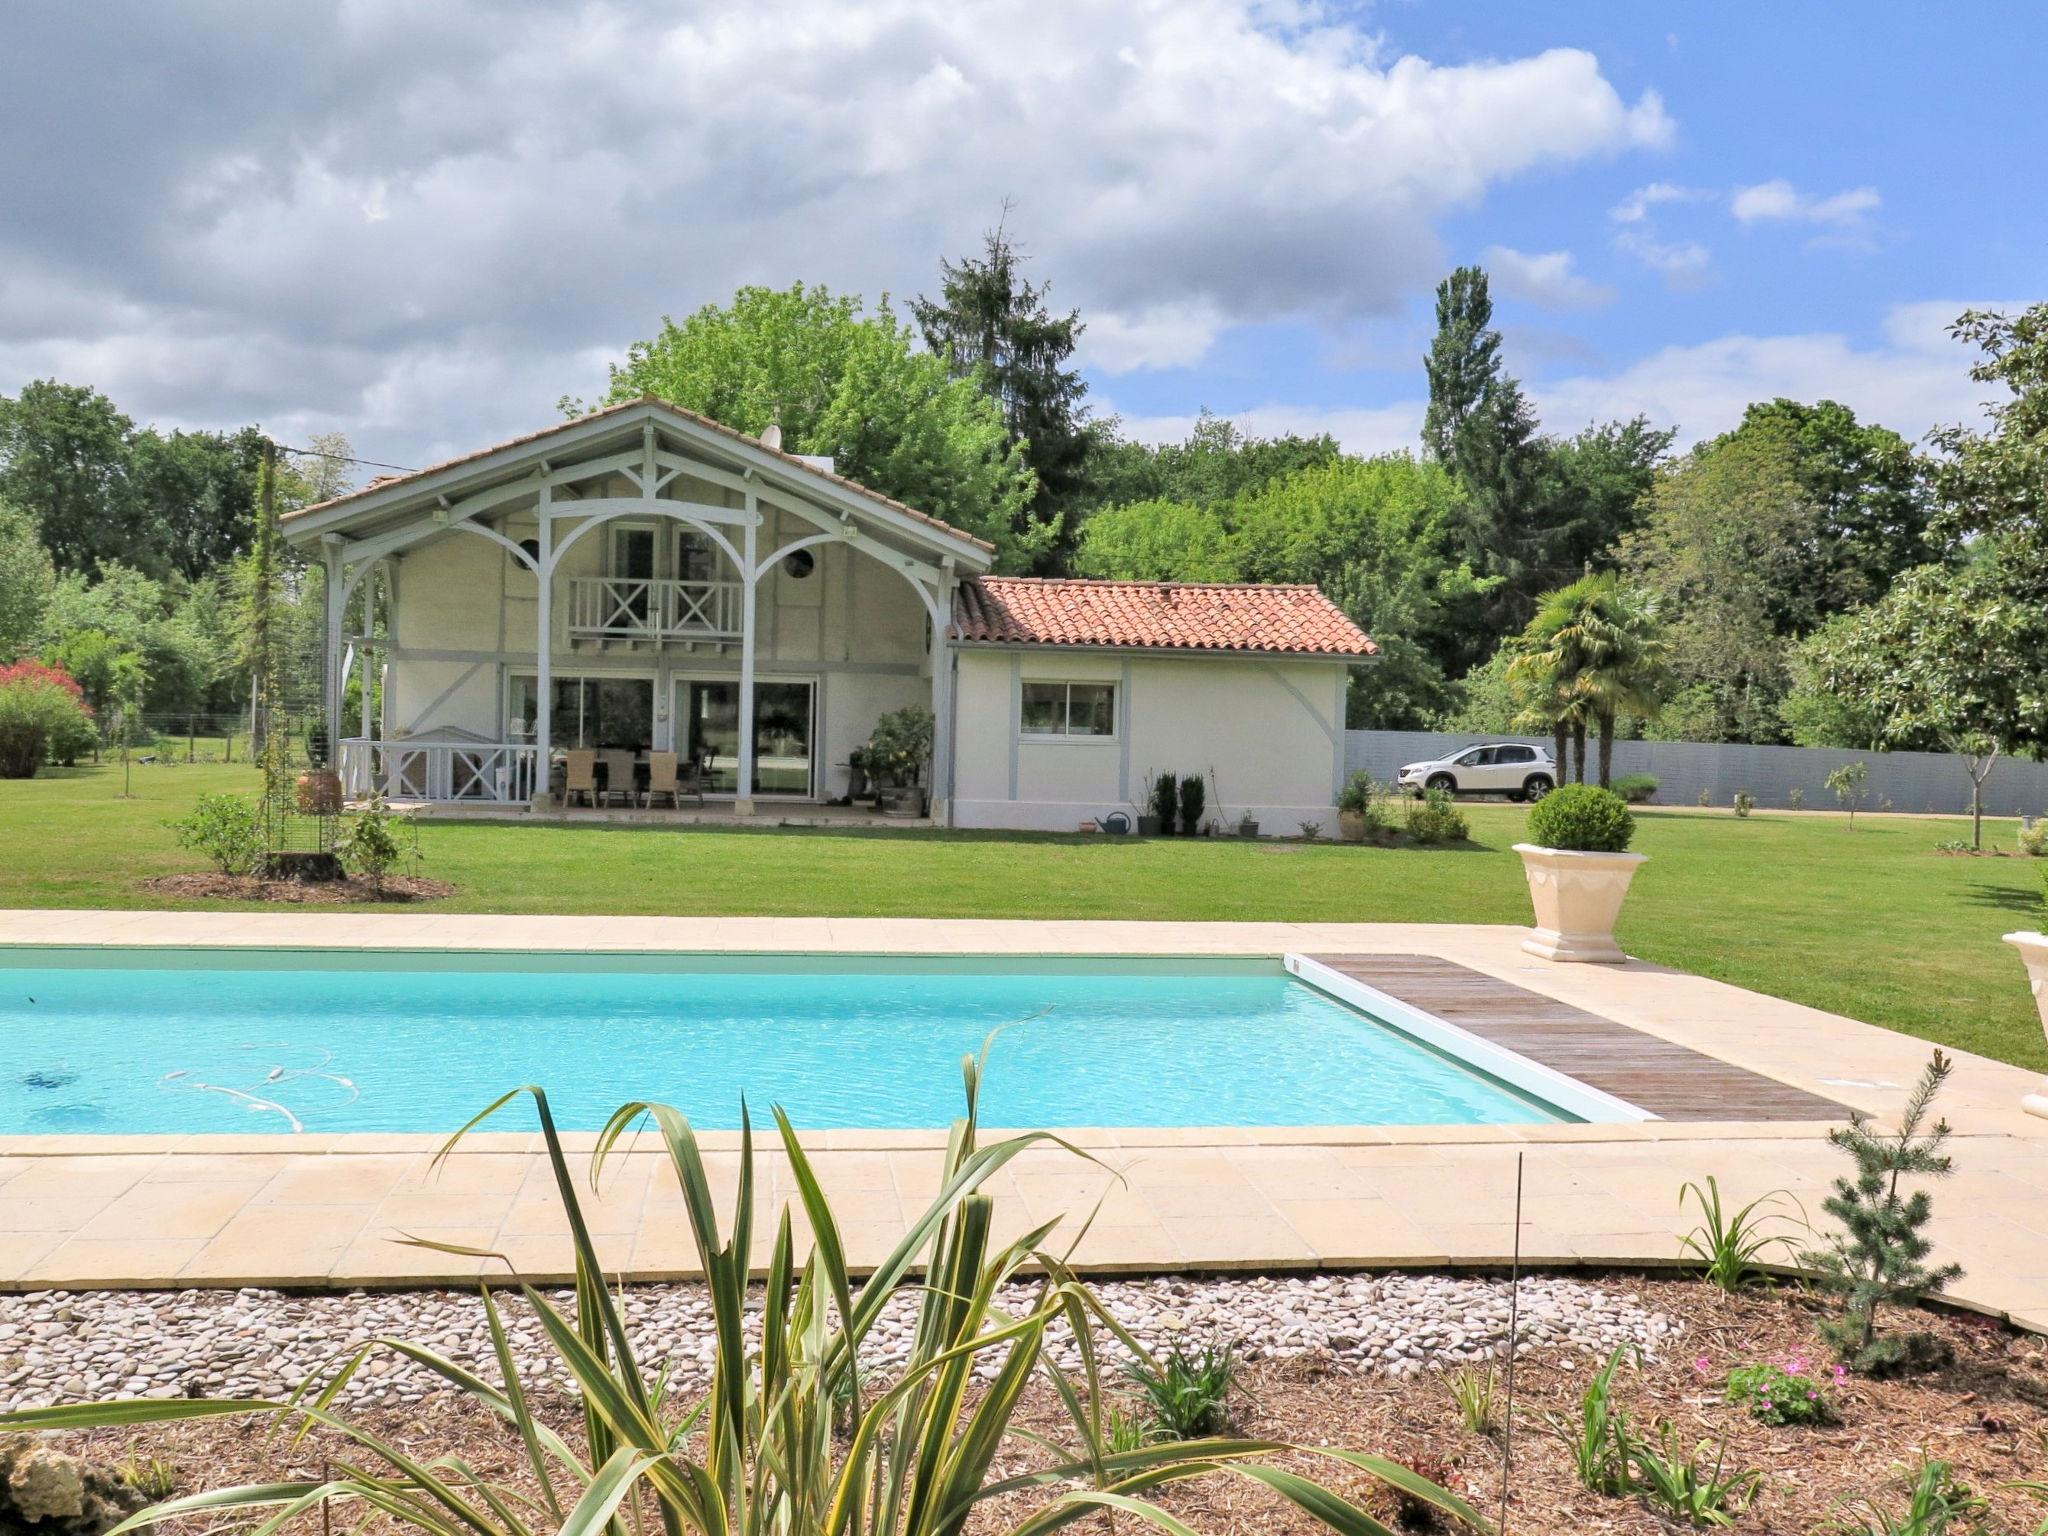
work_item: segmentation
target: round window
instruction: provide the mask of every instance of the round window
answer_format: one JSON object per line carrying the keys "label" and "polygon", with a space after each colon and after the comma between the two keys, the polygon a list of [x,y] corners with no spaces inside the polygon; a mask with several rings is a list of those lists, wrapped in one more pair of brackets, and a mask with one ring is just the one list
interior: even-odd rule
{"label": "round window", "polygon": [[805,549],[794,552],[784,558],[782,568],[787,575],[794,579],[802,579],[811,575],[815,568],[815,559],[812,550]]}

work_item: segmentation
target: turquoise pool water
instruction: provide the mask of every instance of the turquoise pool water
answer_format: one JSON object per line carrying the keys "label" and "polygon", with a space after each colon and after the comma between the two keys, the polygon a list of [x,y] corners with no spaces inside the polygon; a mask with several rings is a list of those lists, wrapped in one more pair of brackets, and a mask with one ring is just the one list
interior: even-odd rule
{"label": "turquoise pool water", "polygon": [[[32,964],[19,952],[0,957],[0,1133],[447,1132],[510,1086],[541,1083],[563,1128],[596,1129],[617,1104],[639,1097],[675,1103],[701,1128],[735,1128],[743,1094],[760,1122],[773,1102],[809,1128],[944,1127],[961,1109],[960,1061],[997,1028],[984,1090],[984,1122],[1004,1126],[1219,1126],[1543,1122],[1567,1117],[1260,963],[870,962],[833,957],[751,957],[744,965],[629,958],[356,955],[98,954]],[[534,1123],[524,1108],[496,1128]]]}

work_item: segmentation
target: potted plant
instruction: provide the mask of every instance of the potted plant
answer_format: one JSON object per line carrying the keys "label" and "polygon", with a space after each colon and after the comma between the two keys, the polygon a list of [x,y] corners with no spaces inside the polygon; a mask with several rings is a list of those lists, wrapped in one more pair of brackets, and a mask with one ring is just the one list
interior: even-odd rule
{"label": "potted plant", "polygon": [[1365,841],[1371,828],[1375,784],[1363,769],[1350,774],[1338,798],[1339,833],[1342,840],[1355,843]]}
{"label": "potted plant", "polygon": [[[2048,1031],[2048,936],[2038,931],[2020,931],[2003,935],[2004,941],[2018,949],[2026,967],[2031,990],[2044,1031]],[[2021,1101],[2022,1108],[2032,1114],[2048,1118],[2048,1089],[2024,1095]]]}
{"label": "potted plant", "polygon": [[1202,821],[1206,800],[1206,785],[1201,774],[1180,776],[1177,787],[1177,807],[1182,835],[1196,836],[1202,829]]}
{"label": "potted plant", "polygon": [[1535,931],[1521,945],[1525,951],[1554,961],[1618,963],[1626,958],[1613,938],[1613,928],[1631,881],[1644,856],[1626,851],[1634,833],[1634,819],[1620,796],[1591,784],[1572,784],[1553,791],[1532,807],[1527,821],[1531,842],[1514,845],[1524,863],[1536,919]]}
{"label": "potted plant", "polygon": [[913,705],[885,714],[877,721],[864,752],[864,763],[880,784],[887,783],[878,796],[878,807],[884,815],[919,818],[927,813],[927,795],[920,781],[932,758],[935,718],[927,707]]}
{"label": "potted plant", "polygon": [[1236,825],[1237,835],[1241,838],[1257,838],[1259,830],[1259,824],[1248,807],[1241,814]]}
{"label": "potted plant", "polygon": [[340,814],[343,803],[343,792],[340,776],[329,766],[330,748],[328,732],[324,721],[316,720],[308,726],[305,738],[309,767],[297,777],[295,788],[297,809],[304,815],[329,816]]}
{"label": "potted plant", "polygon": [[1178,811],[1178,781],[1173,773],[1161,773],[1154,778],[1150,794],[1148,811],[1140,815],[1138,825],[1140,836],[1152,836],[1171,833],[1175,827]]}
{"label": "potted plant", "polygon": [[849,803],[871,798],[871,792],[865,748],[853,748],[848,755],[849,779],[847,798]]}

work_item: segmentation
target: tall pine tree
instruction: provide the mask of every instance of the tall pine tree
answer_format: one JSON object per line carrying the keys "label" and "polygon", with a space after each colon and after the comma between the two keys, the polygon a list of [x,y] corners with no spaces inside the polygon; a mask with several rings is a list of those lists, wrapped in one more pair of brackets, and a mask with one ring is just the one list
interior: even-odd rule
{"label": "tall pine tree", "polygon": [[911,308],[926,343],[958,377],[974,378],[998,405],[1013,440],[1020,445],[1039,485],[1027,515],[1056,536],[1041,558],[1047,564],[1063,563],[1073,541],[1072,512],[1090,443],[1082,400],[1088,386],[1069,362],[1084,327],[1076,310],[1057,316],[1046,307],[1050,284],[1032,284],[1021,275],[1024,259],[1001,224],[986,234],[981,255],[941,263],[941,298],[915,300]]}
{"label": "tall pine tree", "polygon": [[1504,372],[1499,332],[1491,327],[1492,309],[1486,272],[1475,266],[1458,268],[1438,286],[1436,300],[1437,331],[1424,362],[1430,394],[1422,432],[1425,449],[1463,482],[1468,498],[1460,524],[1460,555],[1478,572],[1502,579],[1489,603],[1485,636],[1473,659],[1491,650],[1490,640],[1526,620],[1540,531],[1532,526],[1543,456],[1535,437],[1537,422],[1518,381]]}

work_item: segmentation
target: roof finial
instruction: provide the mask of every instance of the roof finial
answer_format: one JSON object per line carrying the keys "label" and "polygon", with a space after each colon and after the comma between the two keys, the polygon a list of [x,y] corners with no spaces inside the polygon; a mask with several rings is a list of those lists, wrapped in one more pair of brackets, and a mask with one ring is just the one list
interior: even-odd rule
{"label": "roof finial", "polygon": [[779,421],[779,404],[771,411],[771,422],[760,434],[758,439],[763,446],[778,452],[782,450],[782,433]]}

